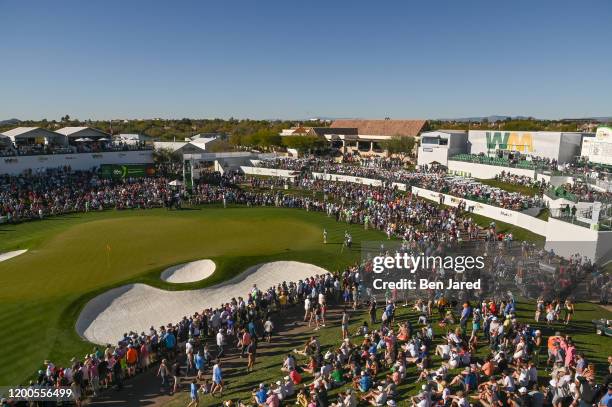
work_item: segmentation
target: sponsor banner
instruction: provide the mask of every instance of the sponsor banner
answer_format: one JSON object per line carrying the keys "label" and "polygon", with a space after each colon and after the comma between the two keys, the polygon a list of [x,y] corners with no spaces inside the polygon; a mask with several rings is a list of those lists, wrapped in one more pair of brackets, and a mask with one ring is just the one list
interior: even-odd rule
{"label": "sponsor banner", "polygon": [[74,170],[90,170],[94,168],[98,168],[102,163],[123,165],[128,164],[149,164],[153,162],[151,149],[144,151],[133,151],[111,152],[87,153],[37,155],[13,157],[0,157],[0,174],[8,174],[17,175],[22,173],[27,170],[41,171],[47,168],[55,168],[69,165]]}
{"label": "sponsor banner", "polygon": [[518,151],[524,153],[530,153],[534,151],[534,145],[533,134],[530,132],[505,132],[497,131],[495,132],[487,131],[486,136],[487,148],[490,150],[503,150]]}
{"label": "sponsor banner", "polygon": [[[470,144],[470,153],[490,155],[498,151],[513,151],[528,155],[532,155],[554,159],[566,158],[564,156],[568,154],[574,154],[574,152],[564,152],[568,147],[562,147],[562,132],[514,131],[495,131],[471,130],[468,134],[468,140]],[[576,154],[579,154],[579,142],[577,148]]]}
{"label": "sponsor banner", "polygon": [[100,164],[99,177],[106,179],[114,179],[137,178],[147,177],[155,175],[155,167],[151,164]]}
{"label": "sponsor banner", "polygon": [[380,180],[346,175],[336,174],[313,173],[313,177],[317,179],[322,179],[335,182],[347,182],[373,186],[382,186],[383,182]]}
{"label": "sponsor banner", "polygon": [[267,176],[289,178],[295,178],[299,173],[298,171],[277,169],[265,168],[260,167],[240,166],[242,172],[247,175],[254,175]]}

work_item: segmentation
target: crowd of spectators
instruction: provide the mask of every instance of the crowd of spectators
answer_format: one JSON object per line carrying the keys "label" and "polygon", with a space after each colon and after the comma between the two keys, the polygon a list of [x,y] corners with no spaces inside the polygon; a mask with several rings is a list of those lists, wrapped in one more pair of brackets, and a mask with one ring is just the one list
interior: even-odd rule
{"label": "crowd of spectators", "polygon": [[126,209],[160,207],[168,203],[175,195],[168,185],[169,179],[161,177],[120,180],[100,179],[96,171],[73,171],[68,166],[40,171],[28,171],[18,176],[4,174],[0,176],[0,219],[10,223],[34,219],[41,219],[48,216],[77,212],[84,212],[107,209]]}
{"label": "crowd of spectators", "polygon": [[[374,297],[363,282],[369,267],[367,262],[346,268],[342,273],[314,276],[303,281],[282,283],[263,290],[256,286],[242,298],[233,299],[217,308],[199,311],[175,323],[150,328],[147,332],[128,332],[113,345],[95,349],[83,359],[75,359],[63,367],[47,361],[34,382],[42,386],[66,385],[72,387],[78,402],[86,396],[95,396],[105,387],[123,388],[124,378],[155,368],[165,392],[181,391],[184,376],[195,377],[188,385],[193,402],[209,394],[224,395],[224,358],[233,351],[248,356],[246,372],[256,364],[257,344],[264,339],[274,341],[271,314],[283,308],[304,305],[304,324],[312,325],[313,335],[306,344],[285,357],[276,379],[253,388],[253,399],[227,403],[276,407],[295,403],[303,407],[354,407],[360,404],[393,407],[403,401],[421,407],[435,405],[462,407],[478,403],[484,406],[538,407],[543,406],[611,406],[610,373],[598,372],[571,336],[558,333],[546,337],[542,330],[532,329],[530,321],[518,318],[515,298],[502,292],[473,301],[455,302],[441,292],[423,296],[409,305],[418,318],[416,325],[397,314],[400,304],[394,294]],[[196,204],[240,204],[248,206],[280,206],[322,212],[340,222],[358,224],[383,231],[390,237],[399,237],[417,251],[432,252],[438,244],[469,240],[512,241],[512,235],[498,233],[494,223],[483,229],[474,223],[463,206],[448,209],[396,189],[316,180],[307,173],[293,181],[245,177],[239,174],[207,173],[197,182],[191,195],[180,197]],[[166,206],[179,193],[167,186],[172,178],[162,177],[102,181],[95,171],[73,171],[68,167],[13,176],[0,176],[0,215],[14,222],[69,212]],[[549,325],[571,326],[575,311],[572,300],[543,299],[536,304],[534,323],[545,320]],[[326,314],[334,307],[341,312],[338,343],[322,346],[315,332],[328,324]],[[471,196],[474,186],[461,187],[450,178],[432,173],[418,181],[436,190],[453,187],[452,194]],[[587,264],[577,257],[567,263],[555,281],[567,287],[577,284]],[[510,275],[498,274],[498,280],[527,277],[528,271],[516,266],[522,263],[515,260],[505,267],[498,261],[493,268],[500,273],[514,267]],[[418,381],[419,395],[406,399],[398,387]],[[356,313],[366,311],[370,320],[351,331],[350,320]],[[284,168],[302,171],[304,165],[290,160]],[[503,196],[492,195],[500,204],[517,205]],[[363,166],[369,171],[389,171],[372,163]],[[341,393],[334,399],[328,394],[339,387]],[[292,188],[307,193],[293,194]],[[540,257],[554,256],[543,251]],[[171,166],[164,172],[177,170]]]}
{"label": "crowd of spectators", "polygon": [[422,167],[416,170],[400,169],[388,169],[384,166],[376,165],[345,165],[332,160],[306,159],[299,160],[293,159],[276,159],[278,160],[262,161],[259,165],[264,165],[270,168],[286,168],[295,169],[305,172],[311,172],[354,176],[372,179],[383,180],[388,184],[395,182],[450,194],[461,198],[480,201],[499,207],[521,211],[533,207],[543,207],[543,202],[540,196],[530,196],[515,192],[510,192],[483,184],[472,179],[467,179],[460,177],[447,176],[441,167]]}
{"label": "crowd of spectators", "polygon": [[[140,332],[126,332],[116,344],[96,347],[82,359],[73,358],[65,367],[47,360],[31,385],[44,387],[71,386],[77,406],[87,397],[95,397],[108,388],[123,389],[125,379],[153,369],[160,382],[162,394],[189,390],[191,405],[223,399],[228,390],[225,378],[229,368],[248,374],[257,364],[258,347],[264,340],[274,347],[278,318],[291,319],[289,326],[302,325],[313,331],[308,340],[278,361],[278,374],[253,388],[251,399],[223,400],[225,406],[248,406],[275,407],[293,405],[304,407],[354,407],[366,405],[395,407],[401,403],[418,407],[439,406],[466,407],[472,405],[526,407],[555,406],[609,406],[612,398],[612,355],[608,359],[608,372],[599,371],[582,350],[580,343],[561,331],[572,324],[576,311],[573,301],[541,298],[536,302],[533,320],[519,319],[516,299],[511,293],[485,297],[474,301],[456,301],[439,291],[430,291],[415,299],[404,303],[393,297],[372,296],[363,279],[369,272],[367,263],[346,267],[342,272],[319,275],[295,282],[283,282],[264,289],[254,285],[244,297],[232,298],[218,307],[196,311],[178,321]],[[317,334],[324,326],[338,330],[338,340],[323,344]],[[226,357],[246,356],[246,366],[225,365]],[[551,326],[549,335],[531,326],[545,321]],[[409,397],[400,388],[416,383],[417,394]],[[351,324],[352,320],[361,320],[362,313],[367,316],[362,324]],[[339,314],[332,322],[327,314]],[[416,323],[406,315],[419,316]],[[303,315],[295,310],[303,307]]]}
{"label": "crowd of spectators", "polygon": [[602,202],[612,202],[612,193],[594,190],[591,186],[583,182],[576,182],[572,183],[567,183],[557,187],[551,187],[549,190],[554,196],[568,199],[577,202],[593,202],[597,201]]}
{"label": "crowd of spectators", "polygon": [[541,190],[547,187],[548,183],[544,181],[536,180],[533,178],[528,176],[520,175],[513,174],[509,172],[502,171],[501,173],[495,176],[495,180],[514,185],[524,186]]}
{"label": "crowd of spectators", "polygon": [[143,143],[133,143],[102,141],[91,141],[89,142],[76,142],[66,145],[42,144],[21,144],[17,145],[11,144],[6,144],[0,145],[0,157],[11,157],[20,156],[41,155],[65,154],[84,153],[92,153],[122,151],[130,151],[149,150],[153,148]]}

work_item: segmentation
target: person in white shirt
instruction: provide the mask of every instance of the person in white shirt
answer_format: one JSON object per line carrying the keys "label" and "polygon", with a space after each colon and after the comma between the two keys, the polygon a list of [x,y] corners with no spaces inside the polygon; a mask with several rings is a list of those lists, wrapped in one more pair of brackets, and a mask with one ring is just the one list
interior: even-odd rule
{"label": "person in white shirt", "polygon": [[287,397],[287,393],[286,388],[283,382],[283,381],[277,381],[276,383],[276,387],[273,391],[277,396],[280,401],[282,401]]}
{"label": "person in white shirt", "polygon": [[265,337],[268,343],[271,341],[272,332],[274,328],[274,325],[270,319],[269,317],[266,322],[264,324],[264,329]]}
{"label": "person in white shirt", "polygon": [[308,319],[309,314],[310,310],[311,302],[309,297],[306,297],[304,303],[304,308],[305,312],[304,317],[304,321],[307,321]]}
{"label": "person in white shirt", "polygon": [[216,343],[218,351],[217,356],[217,358],[221,358],[224,354],[224,348],[223,348],[225,340],[222,328],[221,330],[219,330],[216,336]]}
{"label": "person in white shirt", "polygon": [[500,383],[503,387],[504,390],[511,393],[515,391],[516,387],[514,379],[511,374],[507,371],[503,371],[505,372],[502,372],[502,378]]}
{"label": "person in white shirt", "polygon": [[290,353],[286,358],[281,369],[281,371],[284,371],[289,372],[295,368],[295,360],[294,358]]}

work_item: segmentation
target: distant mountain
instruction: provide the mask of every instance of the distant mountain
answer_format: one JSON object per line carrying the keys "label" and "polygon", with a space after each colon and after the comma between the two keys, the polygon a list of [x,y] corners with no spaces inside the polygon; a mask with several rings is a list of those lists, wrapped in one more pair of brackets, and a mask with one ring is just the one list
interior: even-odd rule
{"label": "distant mountain", "polygon": [[608,123],[612,122],[612,116],[601,116],[597,117],[593,117],[573,118],[569,118],[563,119],[561,120],[570,121],[595,121],[599,122]]}
{"label": "distant mountain", "polygon": [[473,117],[459,118],[448,118],[436,119],[441,121],[464,122],[481,122],[485,119],[491,122],[503,121],[509,118],[513,120],[526,120],[531,118],[527,116],[520,116],[498,115],[492,115],[488,116]]}
{"label": "distant mountain", "polygon": [[[490,122],[494,122],[503,121],[509,118],[513,120],[537,120],[539,119],[527,116],[515,116],[493,115],[488,116],[460,118],[436,119],[441,121],[456,122],[481,122],[486,119]],[[612,122],[612,116],[596,116],[592,117],[588,117],[566,118],[560,119],[560,121],[578,121],[582,122],[589,121],[595,121],[607,123]]]}
{"label": "distant mountain", "polygon": [[0,125],[16,125],[20,123],[21,122],[19,119],[13,118],[11,119],[9,119],[0,121]]}

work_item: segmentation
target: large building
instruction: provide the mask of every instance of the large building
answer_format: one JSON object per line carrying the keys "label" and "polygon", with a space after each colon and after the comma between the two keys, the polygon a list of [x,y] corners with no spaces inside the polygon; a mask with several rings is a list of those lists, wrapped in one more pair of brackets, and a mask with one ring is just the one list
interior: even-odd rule
{"label": "large building", "polygon": [[279,134],[282,136],[314,136],[337,135],[357,135],[357,128],[343,128],[321,127],[298,126],[289,129],[285,129]]}
{"label": "large building", "polygon": [[381,142],[388,140],[395,136],[404,137],[417,137],[427,124],[427,120],[393,120],[389,119],[379,120],[342,119],[333,121],[329,127],[299,127],[283,130],[280,136],[301,135],[315,135],[324,137],[330,142],[330,146],[344,153],[358,153],[362,155],[377,155],[385,153]]}
{"label": "large building", "polygon": [[[435,161],[445,165],[454,158],[461,159],[460,155],[478,155],[485,158],[502,159],[510,155],[515,156],[525,156],[553,160],[560,164],[570,162],[581,155],[582,139],[593,134],[572,132],[532,131],[507,131],[471,130],[467,133],[453,130],[442,130],[422,133],[418,159],[418,165],[428,164]],[[427,144],[424,140],[430,140]]]}
{"label": "large building", "polygon": [[356,128],[358,136],[363,137],[368,136],[385,137],[389,138],[395,136],[417,137],[427,124],[427,120],[393,120],[389,119],[377,120],[349,119],[334,120],[330,127],[333,128]]}

